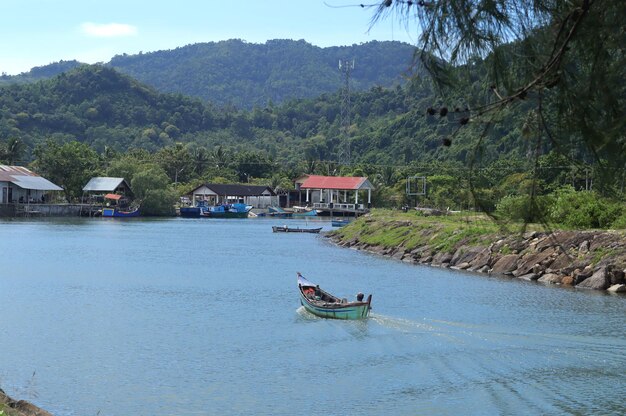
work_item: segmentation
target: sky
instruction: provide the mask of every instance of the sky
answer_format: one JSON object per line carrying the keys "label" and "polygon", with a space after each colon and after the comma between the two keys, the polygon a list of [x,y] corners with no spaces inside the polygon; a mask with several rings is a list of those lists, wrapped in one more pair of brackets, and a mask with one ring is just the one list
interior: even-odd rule
{"label": "sky", "polygon": [[[0,0],[0,72],[12,75],[29,71],[32,67],[45,65],[62,60],[76,60],[86,63],[108,62],[115,55],[172,49],[195,43],[240,39],[252,43],[262,43],[271,39],[301,39],[320,47],[351,45],[377,40],[393,40],[415,44],[416,38],[397,18],[389,17],[371,26],[370,21],[375,9],[359,7],[359,1],[332,0],[194,0],[164,1],[160,0]],[[379,0],[370,0],[368,4],[377,4]]]}

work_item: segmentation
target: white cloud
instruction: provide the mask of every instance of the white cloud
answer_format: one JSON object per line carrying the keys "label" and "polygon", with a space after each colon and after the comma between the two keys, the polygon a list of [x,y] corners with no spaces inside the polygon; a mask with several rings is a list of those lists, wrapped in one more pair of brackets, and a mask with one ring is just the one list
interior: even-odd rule
{"label": "white cloud", "polygon": [[98,37],[113,37],[132,36],[136,35],[138,31],[137,27],[131,25],[115,23],[101,24],[90,22],[81,23],[81,31],[89,36]]}

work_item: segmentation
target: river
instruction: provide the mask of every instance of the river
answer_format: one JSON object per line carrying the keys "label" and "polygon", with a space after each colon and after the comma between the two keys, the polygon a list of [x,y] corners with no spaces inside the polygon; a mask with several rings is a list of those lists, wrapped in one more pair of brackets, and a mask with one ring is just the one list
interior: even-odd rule
{"label": "river", "polygon": [[[271,225],[321,226],[330,231],[329,222],[265,219],[174,219],[146,220],[82,219],[10,220],[0,221],[0,385],[9,396],[30,401],[58,416],[199,415],[491,415],[537,414],[548,415],[626,415],[626,297],[552,286],[403,263],[331,245],[322,235],[271,233]],[[332,293],[351,299],[359,291],[373,294],[371,319],[351,322],[317,319],[300,308],[296,285],[297,271]]]}

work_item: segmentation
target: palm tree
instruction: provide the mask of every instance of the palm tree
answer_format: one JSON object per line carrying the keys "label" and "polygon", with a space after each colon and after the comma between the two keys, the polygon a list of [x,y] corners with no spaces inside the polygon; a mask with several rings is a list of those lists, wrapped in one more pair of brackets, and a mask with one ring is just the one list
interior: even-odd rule
{"label": "palm tree", "polygon": [[21,139],[13,137],[8,139],[3,152],[3,157],[10,165],[14,165],[15,162],[20,160],[25,150],[25,146]]}

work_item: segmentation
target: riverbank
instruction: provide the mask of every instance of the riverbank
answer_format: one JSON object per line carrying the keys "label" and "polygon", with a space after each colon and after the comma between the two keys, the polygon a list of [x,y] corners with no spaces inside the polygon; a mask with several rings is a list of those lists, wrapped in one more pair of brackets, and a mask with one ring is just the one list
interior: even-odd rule
{"label": "riverbank", "polygon": [[16,400],[6,395],[4,391],[0,388],[0,415],[11,416],[52,416],[50,413],[40,408],[25,400]]}
{"label": "riverbank", "polygon": [[522,232],[515,228],[505,229],[488,218],[478,215],[471,216],[457,215],[434,216],[416,212],[401,213],[396,211],[379,210],[371,213],[346,226],[328,233],[327,237],[340,246],[361,250],[409,263],[435,266],[503,276],[542,283],[614,292],[626,292],[626,236],[624,231],[574,231],[556,230],[549,232],[536,228]]}

